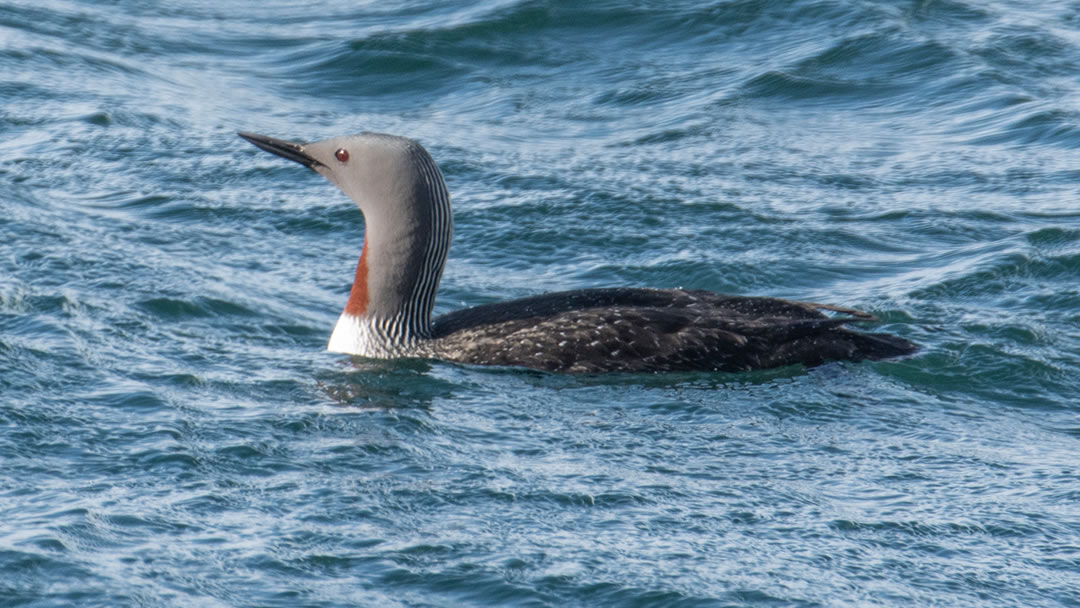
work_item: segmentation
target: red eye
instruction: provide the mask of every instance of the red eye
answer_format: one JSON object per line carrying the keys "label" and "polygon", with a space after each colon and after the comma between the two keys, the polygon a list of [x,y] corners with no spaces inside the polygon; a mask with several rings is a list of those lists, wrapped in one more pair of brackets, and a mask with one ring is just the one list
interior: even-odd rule
{"label": "red eye", "polygon": [[339,148],[335,153],[335,157],[339,162],[344,163],[349,160],[349,155],[348,151],[343,148]]}

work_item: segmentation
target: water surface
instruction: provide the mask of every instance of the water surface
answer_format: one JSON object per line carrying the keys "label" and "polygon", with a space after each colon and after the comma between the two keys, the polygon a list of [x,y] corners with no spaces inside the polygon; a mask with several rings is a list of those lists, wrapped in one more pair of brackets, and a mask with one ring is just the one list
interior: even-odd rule
{"label": "water surface", "polygon": [[[941,1],[537,2],[91,2],[49,0],[0,6],[0,512],[0,604],[16,606],[1077,606],[1080,602],[1080,373],[1080,7],[1074,2]],[[418,138],[433,154],[452,189],[457,229],[437,311],[562,289],[602,286],[681,287],[839,303],[874,311],[884,330],[920,343],[923,351],[906,360],[732,374],[566,377],[427,362],[363,362],[323,351],[347,295],[364,232],[359,212],[323,178],[253,148],[234,134],[239,129],[304,141],[370,129]]]}

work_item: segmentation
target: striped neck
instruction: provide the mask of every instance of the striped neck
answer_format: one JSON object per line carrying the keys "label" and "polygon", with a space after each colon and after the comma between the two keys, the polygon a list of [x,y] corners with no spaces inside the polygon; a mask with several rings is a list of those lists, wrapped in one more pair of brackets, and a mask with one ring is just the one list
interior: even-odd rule
{"label": "striped neck", "polygon": [[331,336],[327,351],[374,358],[387,359],[410,356],[417,352],[418,346],[423,339],[420,335],[409,330],[409,320],[400,317],[387,319],[367,316],[356,316],[343,312],[339,318]]}
{"label": "striped neck", "polygon": [[395,184],[398,190],[387,197],[389,204],[361,208],[365,218],[365,238],[349,298],[331,336],[328,351],[377,358],[393,358],[417,354],[419,343],[431,337],[431,316],[436,292],[448,252],[452,235],[452,217],[447,187],[439,170],[424,148],[414,143],[407,151],[415,169],[413,183]]}

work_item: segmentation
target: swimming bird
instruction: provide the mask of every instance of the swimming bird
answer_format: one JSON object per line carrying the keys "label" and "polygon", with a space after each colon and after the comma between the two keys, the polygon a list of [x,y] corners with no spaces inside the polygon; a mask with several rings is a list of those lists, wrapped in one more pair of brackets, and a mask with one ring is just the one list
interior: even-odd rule
{"label": "swimming bird", "polygon": [[[689,371],[694,370],[743,371],[799,364],[812,366],[831,360],[882,359],[910,354],[918,348],[911,342],[891,335],[857,332],[843,327],[847,323],[876,320],[871,314],[849,308],[765,297],[733,296],[698,290],[634,288],[600,288],[558,292],[463,309],[432,319],[432,309],[450,245],[453,224],[448,188],[433,158],[416,140],[371,132],[306,143],[294,142],[241,131],[238,135],[263,150],[304,165],[328,179],[355,202],[364,216],[364,240],[349,297],[328,342],[328,351],[373,358],[427,358],[469,364],[511,366],[570,373]],[[841,314],[830,318],[822,310]]]}

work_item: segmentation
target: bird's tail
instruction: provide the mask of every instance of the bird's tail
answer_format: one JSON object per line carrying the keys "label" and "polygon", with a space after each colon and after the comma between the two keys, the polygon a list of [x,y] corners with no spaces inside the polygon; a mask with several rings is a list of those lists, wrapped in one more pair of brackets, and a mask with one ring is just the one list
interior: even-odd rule
{"label": "bird's tail", "polygon": [[856,360],[866,359],[877,360],[900,357],[912,354],[918,351],[919,347],[914,343],[905,339],[892,335],[880,333],[866,333],[848,330],[846,338],[850,340],[854,350],[852,358]]}
{"label": "bird's tail", "polygon": [[[877,333],[865,333],[831,325],[831,329],[818,327],[824,331],[807,331],[807,327],[800,327],[801,335],[795,336],[789,333],[779,344],[775,344],[767,355],[763,358],[761,367],[776,367],[798,363],[813,367],[834,360],[848,360],[852,361],[889,359],[913,354],[918,350],[918,346],[910,341],[892,335]],[[822,320],[830,323],[835,319]]]}

